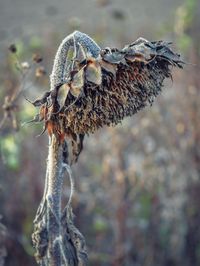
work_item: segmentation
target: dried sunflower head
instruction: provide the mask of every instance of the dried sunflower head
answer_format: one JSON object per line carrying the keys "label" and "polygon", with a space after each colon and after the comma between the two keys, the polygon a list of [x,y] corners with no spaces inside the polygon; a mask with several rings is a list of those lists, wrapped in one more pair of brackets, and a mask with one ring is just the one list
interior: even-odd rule
{"label": "dried sunflower head", "polygon": [[70,35],[63,41],[58,49],[55,59],[51,79],[51,92],[39,101],[41,103],[40,112],[41,119],[45,120],[45,129],[48,129],[49,134],[54,134],[60,138],[70,137],[76,142],[78,136],[94,132],[99,128],[105,125],[109,126],[118,124],[124,117],[133,115],[148,104],[153,102],[154,98],[158,95],[162,88],[164,79],[171,77],[172,66],[182,68],[183,63],[179,55],[173,52],[170,48],[170,44],[162,41],[150,42],[142,38],[139,39],[122,49],[110,48],[101,49],[90,37],[83,33],[77,31]]}

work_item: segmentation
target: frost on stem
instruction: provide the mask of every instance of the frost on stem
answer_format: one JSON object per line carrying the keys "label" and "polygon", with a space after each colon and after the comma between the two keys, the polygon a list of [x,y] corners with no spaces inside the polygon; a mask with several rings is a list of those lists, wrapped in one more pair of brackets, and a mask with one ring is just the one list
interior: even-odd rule
{"label": "frost on stem", "polygon": [[67,163],[66,143],[59,143],[58,139],[53,134],[50,140],[47,167],[46,181],[43,198],[37,212],[34,222],[34,232],[32,236],[34,246],[36,249],[36,256],[37,262],[41,265],[85,265],[87,259],[87,255],[85,245],[85,241],[82,235],[73,223],[73,216],[71,206],[71,194],[66,208],[62,211],[61,206],[61,201],[63,182],[63,176],[65,171],[69,172],[70,180],[72,180],[72,176],[70,167]]}
{"label": "frost on stem", "polygon": [[[34,101],[33,105],[40,108],[39,113],[33,121],[44,121],[44,131],[47,130],[50,140],[44,195],[37,212],[34,224],[33,242],[36,249],[36,255],[38,262],[42,265],[85,265],[87,258],[84,237],[74,225],[71,203],[74,185],[70,165],[76,162],[83,147],[84,134],[89,134],[106,125],[115,125],[122,121],[124,117],[131,116],[147,105],[152,103],[161,90],[165,78],[172,78],[172,67],[182,68],[183,63],[179,55],[170,50],[170,44],[162,41],[150,42],[141,38],[121,49],[113,48],[102,49],[86,34],[76,31],[64,39],[57,51],[51,76],[51,90],[45,93],[43,97]],[[61,208],[61,200],[63,181],[63,174],[67,169],[71,184],[71,193],[68,204],[62,212]]]}

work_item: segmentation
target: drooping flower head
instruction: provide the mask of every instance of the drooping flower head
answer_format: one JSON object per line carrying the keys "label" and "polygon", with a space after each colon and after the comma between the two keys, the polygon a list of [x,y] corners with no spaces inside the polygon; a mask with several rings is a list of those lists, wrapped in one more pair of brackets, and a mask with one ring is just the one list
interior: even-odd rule
{"label": "drooping flower head", "polygon": [[45,127],[50,135],[55,134],[61,141],[66,138],[71,138],[74,147],[75,158],[79,155],[82,145],[83,136],[88,133],[92,133],[105,125],[115,125],[122,121],[124,117],[131,116],[150,103],[151,104],[162,88],[164,79],[172,77],[171,71],[173,66],[181,68],[183,64],[179,55],[173,52],[170,48],[170,43],[160,41],[150,42],[142,38],[140,38],[122,49],[110,48],[101,49],[90,37],[83,33],[76,31],[64,39],[57,51],[51,76],[51,90],[44,95],[41,99],[34,102],[33,104],[40,107],[39,119],[45,121]]}

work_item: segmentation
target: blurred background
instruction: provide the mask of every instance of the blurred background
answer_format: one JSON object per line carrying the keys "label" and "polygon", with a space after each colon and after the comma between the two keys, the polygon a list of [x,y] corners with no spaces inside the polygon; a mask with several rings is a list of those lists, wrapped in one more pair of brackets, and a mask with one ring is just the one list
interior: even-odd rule
{"label": "blurred background", "polygon": [[[72,1],[66,0],[0,0],[0,119],[4,118],[3,106],[6,96],[10,97],[22,87],[27,97],[32,100],[42,95],[49,87],[49,78],[55,53],[62,39],[74,30],[78,29],[90,35],[103,47],[107,46],[120,48],[141,36],[149,40],[163,39],[174,42],[173,47],[182,54],[185,61],[190,63],[185,66],[183,70],[174,70],[174,79],[166,83],[164,91],[155,101],[152,107],[148,107],[132,117],[124,120],[122,124],[114,128],[105,128],[87,138],[78,163],[73,168],[76,186],[73,204],[76,224],[86,238],[90,260],[89,265],[102,266],[132,266],[200,266],[200,111],[200,2],[196,0],[139,0],[76,0]],[[32,222],[43,193],[48,139],[46,134],[36,137],[42,131],[42,124],[21,126],[22,123],[33,118],[37,111],[22,96],[18,99],[15,112],[10,119],[6,119],[0,130],[0,213],[2,217],[0,223],[0,258],[6,254],[5,266],[28,266],[37,265],[33,256],[34,252],[31,244]],[[43,59],[41,63],[33,62],[32,55],[39,52]],[[67,181],[63,189],[66,203],[69,195],[69,185]],[[14,51],[9,52],[8,47],[13,43],[17,46],[17,63]],[[23,71],[22,76],[19,69],[19,61]]]}

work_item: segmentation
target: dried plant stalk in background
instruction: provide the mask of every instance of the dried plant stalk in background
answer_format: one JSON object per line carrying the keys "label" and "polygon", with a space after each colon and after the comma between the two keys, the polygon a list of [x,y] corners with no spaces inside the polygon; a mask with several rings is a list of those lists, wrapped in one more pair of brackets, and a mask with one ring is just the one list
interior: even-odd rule
{"label": "dried plant stalk in background", "polygon": [[[5,258],[7,254],[5,246],[6,230],[5,226],[1,223],[1,220],[0,222],[0,266],[3,266],[5,262]],[[1,215],[0,218],[1,219]]]}
{"label": "dried plant stalk in background", "polygon": [[61,211],[61,199],[64,171],[67,170],[73,187],[73,182],[70,165],[76,162],[83,147],[84,134],[92,133],[105,125],[117,125],[124,117],[133,115],[149,103],[151,104],[161,90],[164,79],[171,77],[171,66],[183,67],[179,55],[174,53],[169,47],[170,43],[166,43],[162,41],[150,42],[141,38],[120,50],[116,48],[101,49],[90,37],[83,33],[77,31],[64,39],[57,51],[51,77],[51,89],[42,98],[35,101],[32,105],[41,107],[35,121],[44,121],[44,131],[47,130],[50,140],[44,196],[38,210],[34,224],[33,242],[37,251],[36,255],[38,262],[42,265],[85,265],[87,258],[84,238],[74,225],[71,204],[72,192],[65,210]]}

